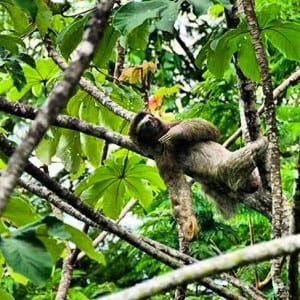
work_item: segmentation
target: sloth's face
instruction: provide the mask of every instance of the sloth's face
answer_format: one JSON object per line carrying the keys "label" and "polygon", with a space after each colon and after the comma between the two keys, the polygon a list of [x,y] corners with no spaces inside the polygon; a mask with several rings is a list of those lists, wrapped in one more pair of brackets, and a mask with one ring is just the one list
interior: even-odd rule
{"label": "sloth's face", "polygon": [[139,142],[142,143],[149,145],[156,143],[158,139],[161,135],[162,128],[162,124],[161,121],[150,114],[146,114],[143,118],[139,123],[137,127],[138,139]]}

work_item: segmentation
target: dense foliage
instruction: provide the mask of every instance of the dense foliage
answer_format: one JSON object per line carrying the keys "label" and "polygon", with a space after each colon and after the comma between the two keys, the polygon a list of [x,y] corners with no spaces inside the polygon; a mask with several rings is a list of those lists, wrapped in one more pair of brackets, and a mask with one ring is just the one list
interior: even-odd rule
{"label": "dense foliage", "polygon": [[[241,13],[239,26],[228,31],[226,16],[233,6],[229,0],[199,1],[146,0],[125,2],[115,7],[98,45],[90,67],[84,72],[84,78],[120,107],[133,112],[141,111],[146,105],[155,113],[167,120],[201,117],[210,120],[220,129],[222,143],[240,127],[238,78],[232,60],[234,56],[243,74],[257,85],[257,105],[263,104],[260,75],[246,21]],[[100,229],[85,225],[68,214],[55,208],[39,195],[27,190],[21,185],[15,189],[1,217],[0,228],[0,258],[1,262],[0,299],[54,299],[61,277],[63,259],[72,251],[83,251],[87,256],[72,262],[74,269],[67,299],[94,299],[100,295],[127,287],[170,270],[168,266],[151,258],[140,250],[109,233],[94,249],[92,242],[100,233]],[[29,160],[86,203],[107,217],[118,221],[121,212],[131,199],[136,199],[135,205],[120,223],[133,231],[177,249],[177,230],[164,184],[151,160],[92,135],[59,126],[51,126]],[[66,63],[77,57],[76,49],[94,11],[95,1],[0,0],[0,135],[7,138],[15,145],[19,144],[31,124],[31,114],[8,113],[3,102],[17,103],[39,109],[43,105],[56,84],[62,77],[62,70],[51,57],[50,45]],[[193,187],[194,208],[201,227],[198,238],[191,243],[191,255],[199,260],[261,241],[270,239],[270,221],[263,215],[241,204],[237,216],[225,221],[203,196],[199,187],[196,183]],[[296,70],[300,60],[300,13],[298,1],[256,0],[256,12],[273,82],[274,88]],[[299,83],[287,87],[277,100],[277,118],[281,163],[282,187],[289,202],[294,201],[296,168],[299,153],[300,112]],[[79,86],[64,108],[62,114],[127,135],[129,122],[97,100]],[[270,262],[264,262],[234,270],[234,277],[260,288],[267,296],[272,297],[274,292],[270,281],[266,280],[270,271]],[[222,299],[200,285],[191,285],[186,299]],[[9,157],[0,143],[0,169],[5,169]],[[22,180],[37,185],[36,180],[24,173]],[[235,150],[244,143],[240,137],[230,148]],[[261,115],[261,132],[266,133],[265,118]],[[170,299],[171,292],[152,299]],[[221,281],[221,286],[227,287],[227,281]]]}

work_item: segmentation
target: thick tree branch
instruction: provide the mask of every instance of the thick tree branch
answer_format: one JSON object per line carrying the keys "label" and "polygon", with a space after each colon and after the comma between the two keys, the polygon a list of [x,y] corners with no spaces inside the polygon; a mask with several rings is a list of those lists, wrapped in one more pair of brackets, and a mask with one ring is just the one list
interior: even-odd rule
{"label": "thick tree branch", "polygon": [[91,59],[95,48],[99,40],[103,33],[111,11],[114,1],[103,1],[98,2],[93,16],[84,35],[83,40],[76,49],[77,56],[64,73],[63,79],[56,85],[43,108],[39,112],[22,142],[10,158],[4,175],[0,179],[0,213],[4,208],[8,198],[15,186],[26,165],[28,159],[31,153],[55,119],[60,110],[64,107],[68,100],[75,91],[78,82],[85,69],[87,68]]}
{"label": "thick tree branch", "polygon": [[[85,121],[72,117],[65,115],[58,115],[54,121],[53,125],[60,127],[78,131],[98,138],[104,139],[109,142],[120,146],[135,152],[140,153],[140,150],[131,141],[128,137],[111,131],[103,127],[94,125]],[[34,119],[38,113],[38,109],[36,109],[28,105],[23,104],[16,102],[11,102],[0,96],[0,110],[17,116],[29,119]]]}
{"label": "thick tree branch", "polygon": [[143,299],[166,291],[172,289],[178,285],[191,283],[203,278],[210,276],[258,261],[262,261],[281,256],[293,253],[300,250],[300,235],[294,235],[261,243],[238,250],[199,262],[192,265],[186,266],[179,269],[146,281],[135,286],[118,293],[98,298],[98,300],[104,300]]}
{"label": "thick tree branch", "polygon": [[[282,236],[284,227],[283,220],[284,212],[285,208],[282,193],[280,171],[280,155],[278,145],[278,131],[276,121],[275,103],[273,95],[273,91],[270,72],[269,73],[268,63],[260,35],[259,27],[255,13],[252,0],[243,0],[242,2],[248,25],[250,35],[253,45],[260,72],[262,83],[263,92],[265,97],[265,103],[266,121],[268,129],[269,150],[268,153],[271,167],[270,172],[271,179],[272,205],[272,232],[274,239]],[[287,299],[287,292],[280,275],[281,273],[281,267],[279,259],[275,259],[272,264],[273,280],[273,286],[275,291],[276,299]]]}
{"label": "thick tree branch", "polygon": [[[288,269],[288,276],[289,290],[290,300],[297,300],[300,298],[299,281],[299,252],[295,252],[294,254],[290,256],[289,260]],[[292,214],[292,224],[291,233],[296,234],[300,233],[300,152],[299,154],[297,168],[297,177],[295,181],[296,185],[294,197],[293,209]]]}

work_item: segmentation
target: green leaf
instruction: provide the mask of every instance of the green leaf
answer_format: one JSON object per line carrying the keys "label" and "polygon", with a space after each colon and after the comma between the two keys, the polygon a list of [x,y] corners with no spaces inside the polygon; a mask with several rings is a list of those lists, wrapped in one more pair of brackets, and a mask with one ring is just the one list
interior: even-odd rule
{"label": "green leaf", "polygon": [[124,180],[120,179],[121,180],[116,180],[104,191],[103,196],[103,210],[106,216],[115,219],[118,217],[124,204],[125,189]]}
{"label": "green leaf", "polygon": [[145,21],[143,24],[135,28],[127,35],[126,44],[127,44],[129,48],[139,50],[145,50],[147,46],[150,32],[149,23],[148,21]]}
{"label": "green leaf", "polygon": [[80,136],[79,132],[75,132],[71,130],[67,129],[61,129],[60,128],[61,132],[60,138],[58,143],[56,155],[61,158],[64,164],[65,169],[71,173],[76,173],[79,168],[81,163],[82,163],[81,151],[80,140]]}
{"label": "green leaf", "polygon": [[102,37],[95,51],[95,54],[93,60],[94,64],[99,68],[106,68],[114,50],[119,34],[112,26],[108,25],[105,29]]}
{"label": "green leaf", "polygon": [[60,71],[58,67],[51,59],[47,58],[48,59],[38,59],[36,62],[36,68],[32,68],[31,66],[27,64],[23,66],[23,69],[27,84],[19,91],[14,87],[9,91],[8,96],[9,100],[16,101],[21,99],[27,92],[35,87],[35,89],[41,88],[43,92],[46,84],[57,75],[58,72]]}
{"label": "green leaf", "polygon": [[208,52],[210,48],[210,43],[205,43],[207,44],[203,45],[198,54],[195,60],[195,65],[201,70],[205,61],[206,57],[207,59]]}
{"label": "green leaf", "polygon": [[5,289],[0,289],[0,299],[3,300],[14,300],[15,298],[4,290]]}
{"label": "green leaf", "polygon": [[33,57],[25,53],[21,53],[18,55],[18,59],[22,61],[27,64],[33,68],[35,68],[36,67],[35,60],[32,58]]}
{"label": "green leaf", "polygon": [[152,191],[150,188],[149,184],[145,181],[141,179],[131,177],[130,179],[126,179],[126,187],[131,197],[132,197],[138,200],[146,211],[149,207],[152,201],[153,197]]}
{"label": "green leaf", "polygon": [[21,197],[23,196],[12,196],[5,209],[2,215],[3,218],[11,220],[17,227],[22,226],[28,223],[31,223],[38,220],[39,218],[38,214],[36,214],[33,208],[28,201],[23,198]]}
{"label": "green leaf", "polygon": [[63,236],[67,237],[67,239],[73,242],[81,251],[85,252],[87,256],[93,259],[102,264],[105,264],[105,260],[104,255],[100,252],[96,251],[93,246],[92,240],[83,232],[79,230],[52,217],[47,217],[43,220],[47,225],[50,234],[54,237],[60,238]]}
{"label": "green leaf", "polygon": [[156,167],[148,166],[150,165],[141,164],[137,164],[127,172],[127,178],[132,179],[130,178],[134,178],[145,179],[155,187],[159,189],[165,189],[165,185],[164,182],[160,176]]}
{"label": "green leaf", "polygon": [[14,85],[19,92],[25,85],[26,83],[26,78],[25,78],[23,70],[20,64],[17,60],[13,59],[10,59],[6,61],[5,66],[11,76],[13,80]]}
{"label": "green leaf", "polygon": [[56,128],[51,128],[46,134],[42,140],[39,144],[35,151],[36,155],[40,161],[46,164],[50,164],[52,158],[55,154],[57,150],[57,146],[59,141],[60,135],[60,131]]}
{"label": "green leaf", "polygon": [[[83,152],[86,156],[92,166],[96,167],[99,166],[102,154],[104,144],[103,140],[81,133],[80,135],[81,147]],[[93,124],[98,124],[98,119],[99,107],[97,107],[94,99],[88,95],[82,99],[79,111],[79,118]]]}
{"label": "green leaf", "polygon": [[52,12],[44,0],[35,0],[38,10],[37,9],[36,21],[37,27],[40,33],[41,37],[44,37],[50,27],[50,26],[52,22]]}
{"label": "green leaf", "polygon": [[173,33],[174,29],[174,24],[177,18],[181,2],[179,0],[178,2],[168,1],[168,7],[160,12],[160,18],[155,24],[157,29],[171,33]]}
{"label": "green leaf", "polygon": [[96,168],[94,172],[88,176],[85,180],[81,181],[79,185],[76,187],[75,191],[76,195],[81,195],[87,188],[96,183],[114,180],[116,177],[115,172],[104,166],[99,166],[101,167]]}
{"label": "green leaf", "polygon": [[227,32],[217,41],[216,46],[212,43],[209,50],[208,55],[207,65],[209,70],[213,74],[218,78],[222,78],[226,70],[229,69],[231,59],[233,54],[238,51],[238,47],[243,38],[243,34],[240,29],[234,29],[236,30],[231,30]]}
{"label": "green leaf", "polygon": [[64,58],[69,58],[69,57],[72,52],[77,46],[81,40],[83,35],[84,29],[90,17],[89,13],[88,15],[76,19],[70,24],[63,29],[59,34],[57,38],[57,44]]}
{"label": "green leaf", "polygon": [[157,19],[157,28],[166,31],[172,32],[174,23],[176,19],[175,14],[177,18],[177,12],[179,8],[179,4],[172,1],[166,0],[151,0],[143,2],[132,1],[124,5],[117,11],[113,17],[113,25],[124,35],[129,34],[132,30],[141,25],[148,19]]}
{"label": "green leaf", "polygon": [[28,18],[26,14],[23,10],[10,0],[6,0],[6,1],[1,3],[6,9],[8,12],[10,16],[14,26],[15,31],[21,35],[25,33],[26,29],[30,26]]}
{"label": "green leaf", "polygon": [[13,236],[10,238],[2,238],[0,241],[0,248],[5,258],[6,262],[14,271],[23,275],[32,281],[34,284],[41,285],[50,277],[52,269],[52,262],[50,254],[47,251],[44,245],[33,235],[26,237],[26,239],[17,236]]}
{"label": "green leaf", "polygon": [[273,21],[279,18],[280,14],[280,7],[278,4],[274,3],[271,4],[263,6],[260,11],[257,12],[257,17],[260,28],[263,29],[267,26]]}
{"label": "green leaf", "polygon": [[27,0],[15,0],[13,1],[17,4],[16,5],[25,10],[29,13],[32,19],[35,20],[38,10],[38,8],[36,2],[37,1]]}
{"label": "green leaf", "polygon": [[180,90],[179,85],[176,84],[176,85],[169,87],[162,87],[157,89],[154,94],[156,96],[169,96],[175,94],[177,94]]}
{"label": "green leaf", "polygon": [[248,38],[243,40],[243,42],[240,49],[238,53],[238,62],[241,69],[245,76],[256,82],[260,82],[260,74],[259,69],[256,58],[253,46],[248,35]]}
{"label": "green leaf", "polygon": [[300,35],[300,24],[294,23],[284,23],[279,21],[275,21],[268,25],[268,28],[263,29],[263,33],[267,38],[274,46],[276,48],[282,52],[287,58],[293,60],[300,61],[300,49],[299,45]]}
{"label": "green leaf", "polygon": [[20,45],[23,47],[25,47],[25,45],[21,39],[15,36],[0,34],[0,46],[10,51],[11,53],[16,54],[18,53],[18,45]]}

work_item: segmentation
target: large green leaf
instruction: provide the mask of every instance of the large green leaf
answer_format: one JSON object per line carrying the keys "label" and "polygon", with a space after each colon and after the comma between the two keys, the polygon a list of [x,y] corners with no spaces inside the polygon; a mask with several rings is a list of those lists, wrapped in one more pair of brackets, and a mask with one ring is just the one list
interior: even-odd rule
{"label": "large green leaf", "polygon": [[279,21],[275,21],[270,24],[263,31],[263,33],[272,44],[279,50],[289,59],[293,60],[300,61],[300,49],[299,45],[300,37],[300,24],[294,23],[284,23]]}
{"label": "large green leaf", "polygon": [[104,255],[100,252],[96,251],[93,246],[92,241],[86,234],[78,229],[71,226],[67,224],[65,224],[59,220],[53,217],[47,217],[42,220],[47,226],[49,234],[56,238],[65,239],[69,240],[76,244],[79,249],[84,252],[91,258],[102,264],[105,264],[105,260]]}
{"label": "large green leaf", "polygon": [[225,71],[229,68],[231,59],[233,54],[238,51],[239,43],[243,41],[244,34],[241,29],[234,29],[236,30],[231,30],[225,33],[216,43],[212,43],[210,48],[208,52],[208,56],[207,65],[210,72],[214,74],[218,78],[222,78]]}
{"label": "large green leaf", "polygon": [[86,15],[86,16],[75,19],[72,23],[65,27],[59,34],[57,38],[57,45],[58,45],[63,56],[67,59],[72,52],[77,46],[81,40],[84,30],[84,28],[88,21],[90,17],[90,15]]}
{"label": "large green leaf", "polygon": [[53,80],[60,70],[59,68],[51,59],[47,58],[48,59],[38,59],[36,62],[36,69],[27,64],[23,66],[23,69],[27,84],[19,91],[14,87],[9,91],[8,96],[9,100],[15,101],[20,100],[29,90],[33,89],[37,90],[41,90],[41,92],[44,92],[45,84],[47,85],[50,80]]}
{"label": "large green leaf", "polygon": [[124,204],[125,187],[125,183],[124,180],[120,179],[119,180],[115,180],[107,189],[106,188],[103,194],[103,210],[105,214],[106,215],[111,218],[116,219],[119,215]]}
{"label": "large green leaf", "polygon": [[[101,139],[94,137],[81,133],[80,135],[81,147],[83,152],[86,156],[91,165],[95,167],[99,166],[102,154],[103,147],[104,143]],[[93,124],[98,124],[98,118],[99,108],[96,104],[95,100],[91,97],[88,94],[86,98],[82,98],[81,103],[79,110],[79,118]]]}
{"label": "large green leaf", "polygon": [[25,45],[22,40],[18,37],[10,35],[0,34],[0,46],[4,48],[9,50],[11,53],[16,54],[18,53],[18,45],[21,45],[23,48]]}
{"label": "large green leaf", "polygon": [[14,300],[15,298],[4,290],[5,289],[0,289],[0,299],[3,300]]}
{"label": "large green leaf", "polygon": [[27,16],[23,9],[22,9],[18,6],[11,0],[4,0],[6,1],[1,1],[1,5],[3,5],[5,7],[9,14],[13,23],[14,27],[15,31],[21,35],[25,33],[26,29],[28,28],[30,24]]}
{"label": "large green leaf", "polygon": [[147,22],[146,20],[143,24],[135,28],[127,35],[126,44],[127,44],[129,48],[139,50],[145,50],[147,46],[150,32],[150,28],[148,20]]}
{"label": "large green leaf", "polygon": [[108,25],[105,29],[102,37],[95,51],[95,55],[94,56],[93,61],[96,66],[100,68],[106,68],[109,61],[113,53],[119,34],[111,25]]}
{"label": "large green leaf", "polygon": [[0,241],[0,248],[5,258],[6,262],[14,271],[23,275],[29,279],[34,283],[38,285],[42,284],[50,277],[52,269],[52,262],[50,254],[47,251],[45,247],[40,240],[35,237],[32,233],[29,237],[27,234],[26,238],[18,235],[14,235],[8,238],[2,238]]}
{"label": "large green leaf", "polygon": [[165,187],[164,182],[161,178],[156,167],[148,166],[150,165],[141,164],[137,164],[127,172],[127,176],[129,179],[134,178],[144,179],[150,182],[153,186],[153,188],[164,189]]}
{"label": "large green leaf", "polygon": [[195,0],[188,0],[189,3],[192,4],[193,7],[196,14],[196,15],[200,15],[206,12],[208,9],[212,4],[213,3],[209,0],[201,0],[203,1]]}
{"label": "large green leaf", "polygon": [[37,6],[38,9],[36,19],[36,24],[41,36],[44,37],[51,25],[52,21],[52,12],[48,5],[46,4],[44,0],[35,0],[35,2]]}
{"label": "large green leaf", "polygon": [[82,157],[80,141],[80,136],[79,132],[75,132],[71,130],[67,129],[60,129],[61,133],[57,149],[56,155],[61,158],[64,164],[65,169],[71,173],[76,173],[78,170],[82,162]]}
{"label": "large green leaf", "polygon": [[129,34],[132,30],[141,25],[148,19],[156,19],[157,21],[156,26],[161,30],[172,32],[173,30],[173,26],[177,17],[179,7],[179,3],[167,0],[150,0],[140,2],[136,1],[132,1],[122,6],[115,14],[113,18],[113,25],[124,35]]}
{"label": "large green leaf", "polygon": [[6,206],[4,211],[2,215],[3,218],[8,219],[14,223],[17,227],[22,226],[28,223],[31,223],[38,220],[39,218],[38,214],[36,214],[33,208],[28,201],[20,196],[11,196],[10,200]]}
{"label": "large green leaf", "polygon": [[101,199],[102,208],[104,209],[105,214],[115,219],[119,214],[123,206],[125,197],[133,197],[140,201],[143,207],[147,209],[153,198],[153,191],[157,191],[162,189],[165,187],[163,182],[158,173],[156,168],[139,163],[141,162],[141,157],[137,155],[128,155],[126,151],[119,151],[115,153],[114,157],[106,160],[105,165],[98,168],[88,177],[79,184],[76,188],[76,194],[80,196],[80,198],[94,205]]}
{"label": "large green leaf", "polygon": [[139,178],[135,178],[131,177],[131,178],[126,179],[126,187],[128,191],[131,196],[132,197],[138,200],[143,207],[143,208],[147,210],[152,201],[153,197],[153,195],[152,191],[148,182]]}
{"label": "large green leaf", "polygon": [[35,20],[38,10],[38,8],[36,2],[37,1],[29,0],[14,0],[15,4],[21,8],[27,11],[33,20]]}
{"label": "large green leaf", "polygon": [[56,128],[54,127],[49,130],[48,131],[42,140],[39,144],[35,151],[37,157],[38,157],[40,161],[46,164],[50,164],[52,158],[55,154],[57,150],[57,146],[59,141],[60,135],[60,131]]}
{"label": "large green leaf", "polygon": [[264,5],[257,13],[257,17],[260,28],[263,29],[271,22],[279,18],[280,14],[280,6],[277,4],[274,3],[269,5]]}
{"label": "large green leaf", "polygon": [[253,46],[248,35],[243,41],[243,43],[241,43],[241,47],[238,53],[238,59],[239,65],[241,69],[245,76],[246,76],[252,80],[258,82],[260,82],[260,74],[255,54]]}

